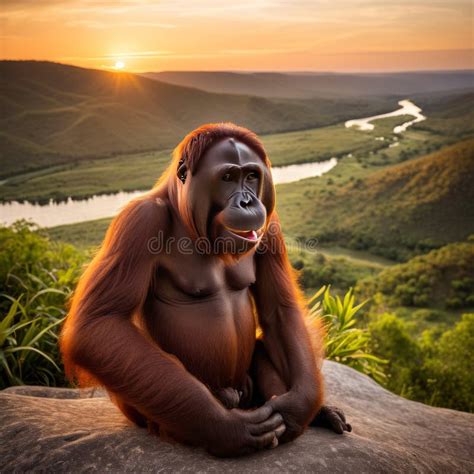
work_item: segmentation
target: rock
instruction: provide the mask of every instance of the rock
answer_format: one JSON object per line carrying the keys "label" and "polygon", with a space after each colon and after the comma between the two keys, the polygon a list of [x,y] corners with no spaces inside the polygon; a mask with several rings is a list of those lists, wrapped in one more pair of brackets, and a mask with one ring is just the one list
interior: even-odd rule
{"label": "rock", "polygon": [[101,391],[61,389],[38,387],[13,387],[0,392],[0,460],[0,472],[24,471],[71,472],[97,471],[168,472],[184,471],[197,472],[356,472],[474,472],[474,415],[446,409],[434,408],[393,395],[365,376],[345,366],[332,362],[325,362],[324,369],[329,403],[343,408],[354,431],[341,436],[320,428],[311,428],[294,442],[246,457],[231,459],[216,459],[202,450],[164,442],[129,423]]}

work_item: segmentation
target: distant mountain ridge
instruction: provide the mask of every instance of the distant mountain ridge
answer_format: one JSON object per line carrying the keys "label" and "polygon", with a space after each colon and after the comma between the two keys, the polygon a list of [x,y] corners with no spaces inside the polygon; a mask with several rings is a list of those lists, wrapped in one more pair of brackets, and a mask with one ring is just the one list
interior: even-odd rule
{"label": "distant mountain ridge", "polygon": [[340,122],[349,118],[385,111],[392,103],[387,100],[371,100],[351,98],[336,102],[329,99],[302,100],[274,99],[243,95],[216,94],[170,84],[127,73],[87,69],[56,63],[36,61],[0,61],[0,177],[84,158],[106,157],[115,154],[174,147],[191,130],[203,123],[229,121],[248,127],[261,134],[275,132],[312,128]]}
{"label": "distant mountain ridge", "polygon": [[149,72],[141,75],[149,78],[177,85],[196,88],[210,92],[255,95],[263,97],[294,98],[335,97],[397,95],[406,95],[470,88],[474,88],[474,70],[444,71],[385,73],[360,73],[356,74],[338,73],[276,73],[272,72],[246,73],[219,71],[177,71]]}

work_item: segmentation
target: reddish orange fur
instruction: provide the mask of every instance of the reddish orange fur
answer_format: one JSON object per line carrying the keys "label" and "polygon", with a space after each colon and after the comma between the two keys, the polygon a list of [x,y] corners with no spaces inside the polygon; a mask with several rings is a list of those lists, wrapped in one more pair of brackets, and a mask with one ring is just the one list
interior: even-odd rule
{"label": "reddish orange fur", "polygon": [[[270,164],[262,144],[252,132],[230,124],[209,124],[191,132],[176,148],[170,165],[153,189],[143,197],[133,200],[112,222],[100,249],[80,279],[72,299],[71,307],[62,331],[60,344],[67,375],[83,386],[98,384],[105,386],[116,399],[118,405],[127,416],[142,425],[145,419],[159,422],[179,440],[199,445],[203,438],[212,438],[213,422],[223,416],[223,408],[206,386],[188,372],[177,358],[161,349],[143,328],[133,322],[142,319],[145,300],[152,285],[160,256],[148,253],[147,242],[161,230],[167,235],[170,231],[170,208],[180,216],[194,238],[200,233],[189,210],[189,204],[179,188],[176,173],[179,160],[185,155],[191,172],[208,148],[223,137],[233,137],[249,146],[264,162],[268,175]],[[323,390],[320,372],[315,361],[322,358],[321,328],[313,328],[309,334],[304,322],[305,303],[287,254],[274,205],[273,185],[270,178],[261,196],[267,210],[267,231],[264,241],[277,246],[277,251],[256,255],[257,281],[252,293],[259,323],[263,332],[262,342],[272,365],[288,390],[293,389],[310,400],[311,407],[303,421],[306,426],[322,404]],[[269,234],[269,224],[276,225],[276,232]],[[189,336],[182,333],[183,344]]]}

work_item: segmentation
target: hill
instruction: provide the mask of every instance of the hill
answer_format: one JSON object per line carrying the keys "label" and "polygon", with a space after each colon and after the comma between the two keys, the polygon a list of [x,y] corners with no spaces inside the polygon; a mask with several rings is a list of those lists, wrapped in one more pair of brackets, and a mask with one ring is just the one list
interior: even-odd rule
{"label": "hill", "polygon": [[474,307],[474,238],[467,242],[454,243],[432,251],[424,255],[417,256],[405,263],[389,267],[378,274],[375,278],[371,278],[361,281],[358,286],[358,291],[367,297],[372,297],[377,293],[382,293],[385,303],[392,307],[406,306],[411,307],[423,307],[449,309],[456,309],[470,307]]}
{"label": "hill", "polygon": [[211,93],[163,83],[132,74],[87,69],[48,62],[24,61],[0,61],[0,105],[2,112],[0,120],[0,178],[86,157],[90,158],[173,147],[186,133],[203,123],[221,121],[232,121],[261,133],[312,128],[386,109],[387,102],[354,98],[339,102],[327,99],[303,100],[272,100],[256,97]]}
{"label": "hill", "polygon": [[441,94],[421,94],[413,97],[417,104],[423,109],[423,112],[429,119],[414,125],[416,129],[428,131],[439,135],[443,135],[452,139],[454,137],[461,138],[474,135],[474,91],[466,91],[468,90]]}
{"label": "hill", "polygon": [[[436,152],[374,172],[365,177],[354,179],[342,187],[318,193],[314,186],[315,180],[307,180],[298,193],[293,193],[282,184],[281,188],[287,197],[283,210],[282,220],[286,231],[303,239],[316,237],[322,242],[334,242],[357,249],[368,250],[374,253],[398,260],[405,260],[415,254],[455,241],[465,240],[474,230],[474,139],[469,139],[444,148]],[[307,199],[300,200],[302,193]]]}
{"label": "hill", "polygon": [[196,88],[210,92],[254,95],[266,97],[308,98],[334,96],[332,97],[353,96],[410,95],[423,92],[427,93],[473,87],[474,71],[443,71],[355,74],[327,73],[245,73],[218,71],[209,72],[203,71],[163,71],[142,74],[146,77],[177,85]]}

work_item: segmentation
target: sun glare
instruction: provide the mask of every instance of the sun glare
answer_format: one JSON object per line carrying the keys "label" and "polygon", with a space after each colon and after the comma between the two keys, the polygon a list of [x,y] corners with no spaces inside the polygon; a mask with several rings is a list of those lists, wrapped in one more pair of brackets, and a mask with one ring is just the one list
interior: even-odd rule
{"label": "sun glare", "polygon": [[123,70],[125,66],[125,63],[122,61],[116,61],[114,67],[114,69],[119,70]]}

